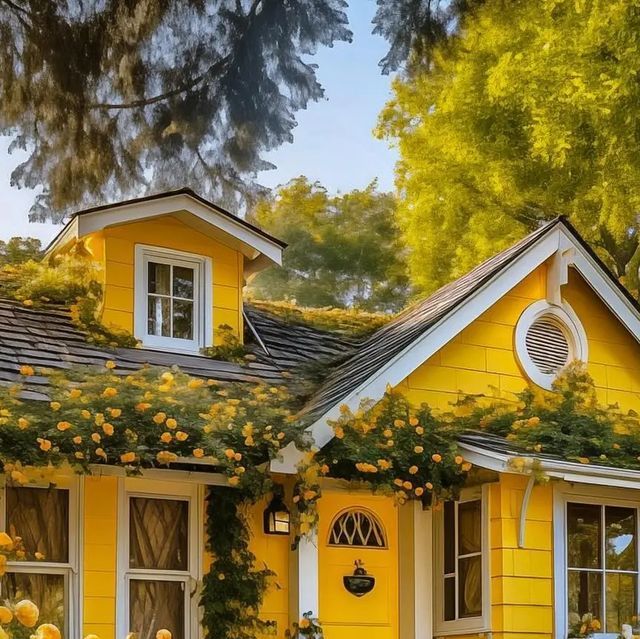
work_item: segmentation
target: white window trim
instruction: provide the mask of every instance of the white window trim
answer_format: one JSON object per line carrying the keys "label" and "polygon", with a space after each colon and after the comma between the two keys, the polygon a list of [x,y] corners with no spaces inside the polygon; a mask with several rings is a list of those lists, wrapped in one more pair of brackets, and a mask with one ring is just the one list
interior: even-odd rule
{"label": "white window trim", "polygon": [[[116,598],[117,602],[116,619],[117,636],[125,637],[129,632],[129,591],[128,584],[131,579],[155,579],[183,581],[185,585],[185,639],[196,639],[202,636],[199,607],[200,593],[200,585],[203,576],[204,536],[203,510],[204,498],[202,487],[196,484],[188,483],[163,482],[137,478],[120,478],[118,484],[118,513],[117,558],[118,573]],[[189,503],[188,571],[157,571],[142,569],[133,569],[129,567],[129,501],[130,497],[141,497],[183,500]]]}
{"label": "white window trim", "polygon": [[[631,491],[623,489],[575,484],[562,482],[554,485],[554,524],[553,528],[554,542],[554,554],[555,638],[566,639],[568,632],[568,606],[567,595],[568,591],[567,576],[567,530],[566,513],[567,503],[581,503],[608,506],[621,506],[635,509],[640,519],[640,505],[637,491]],[[617,639],[619,631],[611,633],[598,633],[594,635],[599,639]],[[640,574],[635,587],[640,591]],[[640,520],[636,531],[640,534]],[[640,563],[640,546],[638,546],[639,561]]]}
{"label": "white window trim", "polygon": [[[82,558],[83,536],[83,510],[81,506],[82,501],[83,485],[79,477],[61,479],[60,485],[53,486],[59,489],[68,491],[69,499],[68,527],[69,554],[67,563],[40,561],[27,561],[7,562],[7,572],[34,574],[60,574],[64,576],[65,592],[65,618],[66,636],[73,637],[81,635],[83,611],[82,577],[83,567],[81,562]],[[6,484],[3,479],[0,489],[0,530],[6,531],[7,525],[6,502]],[[30,483],[25,488],[48,490],[51,485],[39,485],[35,483]],[[42,623],[51,621],[42,619]]]}
{"label": "white window trim", "polygon": [[433,541],[434,555],[434,573],[433,604],[435,635],[443,636],[470,633],[479,633],[490,632],[490,608],[491,604],[490,579],[489,513],[488,505],[489,494],[487,485],[466,488],[462,490],[459,503],[481,499],[481,517],[482,535],[481,540],[482,600],[482,615],[475,617],[444,621],[444,513],[442,509],[435,512],[433,517],[434,527]]}
{"label": "white window trim", "polygon": [[569,304],[563,301],[560,307],[545,300],[539,300],[527,307],[518,320],[515,331],[515,349],[518,360],[527,376],[536,384],[545,389],[550,390],[557,374],[546,374],[540,371],[529,355],[526,343],[526,336],[529,329],[535,321],[545,316],[551,316],[559,322],[563,329],[569,345],[569,362],[576,360],[586,362],[588,358],[588,343],[586,333],[578,317]]}
{"label": "white window trim", "polygon": [[[213,337],[212,261],[210,257],[164,248],[141,244],[135,244],[134,304],[134,334],[144,347],[191,353],[212,345]],[[147,261],[156,261],[161,263],[183,265],[193,268],[195,272],[194,285],[194,340],[188,340],[150,335],[147,331],[148,278]]]}

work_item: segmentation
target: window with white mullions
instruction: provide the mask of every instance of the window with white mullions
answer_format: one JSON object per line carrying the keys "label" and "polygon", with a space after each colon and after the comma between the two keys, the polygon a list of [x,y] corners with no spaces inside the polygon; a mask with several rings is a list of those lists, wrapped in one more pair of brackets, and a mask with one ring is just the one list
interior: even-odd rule
{"label": "window with white mullions", "polygon": [[566,549],[567,567],[567,606],[569,626],[575,625],[586,614],[591,614],[600,621],[603,633],[619,633],[623,624],[631,624],[636,617],[638,606],[638,546],[637,542],[638,508],[613,505],[568,502],[566,508],[567,545]]}

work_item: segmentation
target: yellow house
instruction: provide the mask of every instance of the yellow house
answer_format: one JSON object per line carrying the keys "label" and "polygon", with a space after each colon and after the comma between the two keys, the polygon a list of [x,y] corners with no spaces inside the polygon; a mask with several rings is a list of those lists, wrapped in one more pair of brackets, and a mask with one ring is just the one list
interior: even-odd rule
{"label": "yellow house", "polygon": [[[243,304],[242,290],[247,278],[263,267],[280,263],[284,244],[190,192],[180,191],[78,212],[49,247],[49,256],[67,252],[80,241],[104,269],[103,323],[128,330],[140,340],[141,348],[111,350],[86,344],[64,312],[0,301],[0,379],[13,382],[22,364],[56,367],[113,360],[125,373],[147,364],[176,365],[190,374],[220,381],[295,381],[309,360],[325,366],[327,371],[301,412],[317,447],[328,446],[334,434],[330,425],[344,405],[355,410],[363,399],[380,400],[388,386],[400,389],[414,403],[444,410],[462,394],[510,395],[533,385],[549,389],[559,370],[574,359],[585,361],[602,403],[640,412],[640,312],[637,305],[566,220],[557,219],[404,312],[361,342],[309,326],[291,325],[274,314]],[[533,475],[515,471],[509,461],[516,454],[507,441],[475,432],[461,437],[459,450],[479,470],[457,500],[434,512],[413,501],[399,508],[390,497],[328,478],[323,480],[318,529],[293,548],[289,536],[269,534],[262,521],[267,502],[252,507],[252,551],[275,572],[277,585],[268,592],[260,614],[275,621],[278,637],[307,610],[320,618],[326,639],[426,639],[449,636],[515,639],[567,638],[570,618],[590,612],[600,620],[602,636],[615,637],[640,609],[638,524],[640,473],[540,456],[537,464],[553,481],[538,486]],[[45,562],[11,562],[0,584],[1,597],[34,596],[69,639],[94,634],[104,639],[124,638],[131,630],[146,638],[167,627],[175,639],[204,637],[199,608],[202,578],[208,567],[204,519],[207,488],[226,484],[216,469],[191,461],[166,468],[149,468],[139,477],[127,476],[118,466],[96,465],[89,477],[57,471],[55,481],[5,487],[0,496],[3,528],[46,556]],[[255,355],[243,364],[217,361],[200,353],[214,342],[215,327],[228,325]],[[291,447],[270,466],[288,500],[300,453]],[[363,562],[370,579],[362,594],[349,579],[356,562]],[[28,386],[34,400],[46,399],[47,378],[35,375]]]}

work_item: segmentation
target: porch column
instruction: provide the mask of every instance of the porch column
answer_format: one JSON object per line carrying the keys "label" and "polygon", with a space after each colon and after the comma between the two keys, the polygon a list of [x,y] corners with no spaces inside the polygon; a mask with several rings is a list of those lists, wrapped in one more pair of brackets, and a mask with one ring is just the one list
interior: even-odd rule
{"label": "porch column", "polygon": [[298,621],[303,613],[310,611],[316,616],[320,616],[319,605],[319,578],[318,555],[318,546],[317,533],[305,536],[300,539],[297,549],[292,551],[290,582],[290,613],[291,621]]}
{"label": "porch column", "polygon": [[433,561],[432,510],[423,510],[421,503],[416,501],[399,508],[399,636],[408,639],[433,639]]}

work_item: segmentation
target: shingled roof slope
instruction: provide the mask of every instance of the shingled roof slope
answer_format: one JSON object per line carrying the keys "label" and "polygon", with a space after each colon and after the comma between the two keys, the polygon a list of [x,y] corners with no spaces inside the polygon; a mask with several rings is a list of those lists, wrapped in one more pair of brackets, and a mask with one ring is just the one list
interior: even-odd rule
{"label": "shingled roof slope", "polygon": [[[287,380],[283,373],[294,373],[302,363],[310,361],[325,361],[352,349],[352,344],[325,332],[301,326],[291,326],[258,310],[248,310],[248,314],[256,328],[260,341],[248,344],[247,350],[254,356],[241,364],[217,360],[203,356],[133,348],[109,348],[90,344],[86,335],[75,327],[67,310],[53,307],[43,308],[28,308],[15,301],[0,298],[0,383],[23,381],[19,371],[21,365],[30,365],[36,368],[64,369],[76,365],[102,365],[110,359],[116,362],[118,371],[125,373],[139,369],[146,364],[165,367],[175,365],[188,374],[214,379],[223,382],[262,382],[279,385]],[[24,397],[36,399],[46,399],[47,377],[42,374],[28,378]]]}
{"label": "shingled roof slope", "polygon": [[563,220],[556,218],[528,235],[516,244],[487,260],[460,278],[444,286],[427,298],[411,306],[365,340],[355,353],[329,375],[325,382],[311,398],[303,410],[309,420],[318,419],[358,388],[368,379],[414,342],[431,327],[507,266],[520,254]]}

